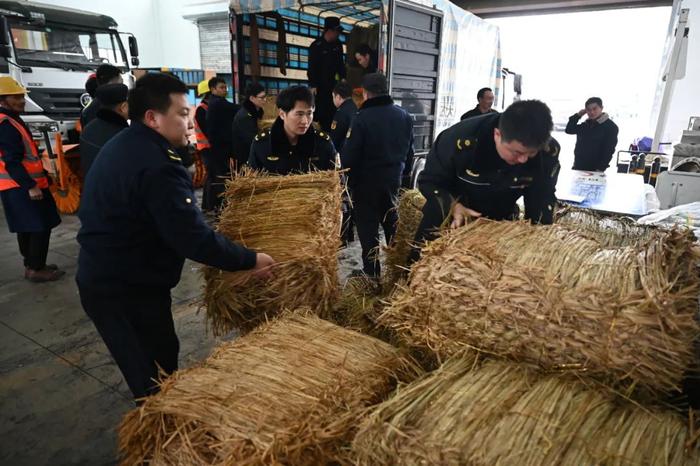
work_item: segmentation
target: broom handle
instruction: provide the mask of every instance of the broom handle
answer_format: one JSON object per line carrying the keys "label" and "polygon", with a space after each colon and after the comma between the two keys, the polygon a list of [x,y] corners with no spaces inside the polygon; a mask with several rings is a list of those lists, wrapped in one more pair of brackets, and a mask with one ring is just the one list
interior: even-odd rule
{"label": "broom handle", "polygon": [[54,152],[52,147],[50,138],[48,134],[48,129],[42,129],[42,133],[46,147],[46,149],[51,165],[55,180],[60,184],[60,174],[57,167],[56,160],[56,156]]}
{"label": "broom handle", "polygon": [[60,132],[55,133],[56,148],[59,172],[59,186],[61,190],[65,190],[67,186],[66,174],[64,168],[66,162],[65,159],[65,154],[63,149],[62,136]]}

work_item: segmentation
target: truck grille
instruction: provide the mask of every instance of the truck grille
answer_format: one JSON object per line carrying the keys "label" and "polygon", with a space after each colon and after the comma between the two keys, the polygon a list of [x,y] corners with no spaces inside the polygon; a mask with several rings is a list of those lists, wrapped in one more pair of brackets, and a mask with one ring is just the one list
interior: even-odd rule
{"label": "truck grille", "polygon": [[80,102],[80,96],[86,91],[83,89],[67,89],[45,88],[30,88],[30,92],[29,97],[41,107],[47,115],[55,119],[75,119],[79,117],[83,107]]}

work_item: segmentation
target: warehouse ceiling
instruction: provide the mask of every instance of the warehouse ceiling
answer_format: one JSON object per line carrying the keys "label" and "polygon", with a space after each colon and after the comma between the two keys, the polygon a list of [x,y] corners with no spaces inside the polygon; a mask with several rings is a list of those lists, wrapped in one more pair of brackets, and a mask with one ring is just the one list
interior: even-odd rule
{"label": "warehouse ceiling", "polygon": [[519,16],[533,14],[543,14],[577,12],[611,9],[662,6],[672,6],[672,0],[450,0],[455,4],[483,18],[489,18],[511,16]]}

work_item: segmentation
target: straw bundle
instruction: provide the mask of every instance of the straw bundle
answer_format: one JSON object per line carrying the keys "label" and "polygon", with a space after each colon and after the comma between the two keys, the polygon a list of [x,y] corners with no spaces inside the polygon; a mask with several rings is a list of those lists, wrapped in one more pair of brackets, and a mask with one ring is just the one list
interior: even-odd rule
{"label": "straw bundle", "polygon": [[408,260],[417,230],[423,216],[422,209],[425,203],[425,199],[418,190],[405,190],[400,193],[398,208],[398,222],[395,236],[386,251],[385,259],[386,269],[384,281],[387,286],[392,286],[408,275]]}
{"label": "straw bundle", "polygon": [[378,330],[375,322],[381,311],[383,304],[381,301],[382,296],[375,281],[367,277],[359,276],[349,278],[344,286],[337,303],[330,317],[331,320],[341,326],[374,336],[379,337],[376,333]]}
{"label": "straw bundle", "polygon": [[618,465],[674,465],[697,464],[700,459],[697,449],[685,450],[693,435],[678,415],[657,411],[648,411],[603,391],[594,389],[573,378],[561,374],[542,376],[529,367],[512,363],[488,362],[479,367],[472,358],[456,357],[446,362],[440,369],[399,390],[397,395],[378,406],[363,423],[353,443],[353,449],[360,465],[400,465],[576,465],[595,464]]}
{"label": "straw bundle", "polygon": [[216,229],[227,237],[248,247],[271,255],[278,263],[274,272],[274,278],[262,285],[254,283],[249,272],[226,272],[206,267],[204,273],[206,284],[204,300],[210,325],[215,335],[223,334],[233,329],[248,331],[281,309],[308,306],[322,316],[329,312],[338,294],[338,267],[336,254],[340,244],[340,232],[341,185],[338,173],[330,171],[288,176],[266,176],[249,171],[228,182],[225,194],[226,203]]}
{"label": "straw bundle", "polygon": [[463,228],[451,231],[425,247],[421,261],[413,265],[408,286],[395,294],[390,305],[379,318],[379,323],[393,327],[409,344],[430,348],[443,358],[468,346],[508,359],[538,364],[545,369],[566,369],[583,371],[608,383],[630,389],[645,388],[644,392],[670,392],[679,388],[685,370],[693,359],[692,342],[700,332],[695,317],[700,286],[696,268],[697,255],[692,248],[692,235],[678,231],[655,233],[639,247],[602,248],[596,241],[556,225],[538,227],[523,223],[480,220]]}
{"label": "straw bundle", "polygon": [[558,211],[556,217],[556,223],[598,241],[604,247],[611,247],[634,246],[651,238],[658,229],[655,227],[639,225],[632,219],[625,217],[600,214],[590,210],[566,206]]}
{"label": "straw bundle", "polygon": [[400,355],[398,350],[376,339],[342,328],[313,316],[296,313],[284,316],[255,330],[242,338],[224,344],[199,366],[178,372],[163,382],[160,393],[146,399],[142,406],[127,414],[120,427],[120,447],[123,465],[143,464],[184,465],[253,465],[282,464],[309,465],[326,464],[332,461],[347,462],[348,447],[360,418],[371,404],[381,401],[395,385],[397,377],[404,380],[418,375],[417,369]]}

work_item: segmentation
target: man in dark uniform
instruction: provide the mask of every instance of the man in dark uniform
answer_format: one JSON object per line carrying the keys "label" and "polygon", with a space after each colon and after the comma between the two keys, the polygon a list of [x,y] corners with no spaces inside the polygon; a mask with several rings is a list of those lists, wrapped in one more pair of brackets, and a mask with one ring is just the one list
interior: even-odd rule
{"label": "man in dark uniform", "polygon": [[[574,152],[575,156],[573,170],[595,171],[604,172],[608,167],[616,149],[618,133],[618,127],[603,110],[603,101],[598,97],[590,97],[585,104],[585,108],[570,117],[565,129],[565,133],[577,136]],[[586,113],[589,119],[578,125],[579,119]]]}
{"label": "man in dark uniform", "polygon": [[493,113],[497,113],[497,111],[492,108],[494,101],[494,95],[492,89],[487,87],[479,90],[477,96],[478,103],[475,108],[467,112],[460,117],[460,120],[462,120],[476,116],[480,116],[484,114]]}
{"label": "man in dark uniform", "polygon": [[342,148],[347,134],[357,113],[358,109],[352,98],[352,89],[346,81],[341,81],[335,87],[332,93],[334,106],[337,108],[331,124],[329,133],[337,151],[342,153]]}
{"label": "man in dark uniform", "polygon": [[286,175],[292,173],[302,173],[314,170],[329,170],[335,168],[336,152],[329,135],[322,131],[316,131],[312,125],[314,109],[314,96],[306,86],[292,86],[284,90],[278,95],[276,103],[279,109],[279,115],[270,129],[263,131],[256,136],[251,147],[248,165],[255,169],[261,169],[273,174]]}
{"label": "man in dark uniform", "polygon": [[210,147],[210,162],[207,168],[211,177],[211,193],[212,207],[216,209],[220,207],[223,200],[220,196],[223,192],[225,187],[223,178],[230,175],[230,162],[233,156],[233,139],[232,130],[233,120],[240,107],[226,99],[228,88],[224,78],[214,77],[209,80],[210,97],[206,114],[206,133]]}
{"label": "man in dark uniform", "polygon": [[31,136],[31,132],[19,115],[25,111],[25,95],[28,91],[10,76],[0,77],[0,196],[9,232],[16,233],[20,252],[23,258],[25,270],[25,278],[33,282],[55,281],[66,274],[55,266],[46,264],[50,238],[52,229],[60,224],[61,220],[52,195],[49,189],[49,179],[43,167],[39,152]]}
{"label": "man in dark uniform", "polygon": [[[352,89],[347,81],[343,80],[336,85],[333,91],[333,102],[337,109],[332,121],[329,134],[337,151],[341,152],[345,139],[358,110],[352,98]],[[344,245],[354,241],[354,224],[352,218],[352,204],[346,190],[343,195],[343,213],[341,233],[341,238]],[[346,176],[342,177],[346,180]]]}
{"label": "man in dark uniform", "polygon": [[322,36],[313,41],[309,48],[309,62],[308,75],[309,85],[316,98],[315,120],[319,122],[321,129],[325,131],[329,131],[334,109],[331,93],[336,83],[346,77],[346,70],[342,43],[338,40],[342,29],[339,18],[335,17],[326,17],[324,21],[324,27]]}
{"label": "man in dark uniform", "polygon": [[258,122],[263,116],[263,107],[266,97],[266,92],[264,87],[259,83],[251,81],[246,86],[243,96],[243,101],[241,109],[237,113],[233,122],[233,152],[238,167],[246,164],[250,154],[250,148],[254,138],[258,133]]}
{"label": "man in dark uniform", "polygon": [[[495,113],[464,120],[442,132],[435,141],[426,160],[426,165],[418,180],[420,190],[426,199],[423,215],[416,237],[416,244],[432,238],[435,231],[449,215],[453,203],[451,228],[456,228],[463,225],[468,217],[484,217],[496,220],[512,220],[518,218],[520,212],[515,202],[524,195],[525,218],[535,223],[551,224],[556,201],[555,188],[560,167],[558,159],[559,145],[551,136],[553,124],[549,107],[534,99],[514,103],[502,114]],[[419,250],[413,249],[412,260],[418,258]]]}
{"label": "man in dark uniform", "polygon": [[128,105],[127,101],[128,87],[123,84],[108,84],[97,88],[96,95],[101,104],[96,116],[83,130],[80,136],[80,161],[83,177],[86,176],[99,151],[108,141],[122,130],[128,126]]}
{"label": "man in dark uniform", "polygon": [[177,369],[179,345],[172,319],[170,289],[178,284],[185,257],[227,271],[249,270],[257,277],[268,278],[273,261],[268,255],[256,252],[233,243],[210,228],[197,208],[191,180],[174,148],[185,146],[192,125],[186,85],[176,78],[162,73],[151,73],[138,80],[128,97],[131,126],[110,140],[101,150],[86,179],[79,216],[82,223],[78,236],[80,248],[77,282],[82,304],[118,365],[135,397],[140,398],[157,390],[155,383],[159,367],[168,374]]}
{"label": "man in dark uniform", "polygon": [[[104,85],[108,84],[123,83],[123,80],[120,69],[110,64],[102,64],[97,69],[95,75],[97,88]],[[98,96],[91,101],[89,105],[82,110],[80,117],[81,128],[85,128],[96,116],[101,104]]]}
{"label": "man in dark uniform", "polygon": [[377,73],[364,75],[362,84],[365,101],[354,120],[343,147],[341,155],[341,167],[350,169],[348,183],[353,203],[353,216],[361,243],[364,274],[370,277],[380,278],[380,266],[377,251],[379,243],[378,228],[381,223],[387,244],[389,244],[395,232],[397,219],[396,204],[399,189],[410,178],[413,156],[413,123],[410,114],[394,104],[388,93],[387,81],[384,75]]}

